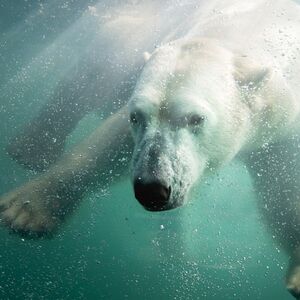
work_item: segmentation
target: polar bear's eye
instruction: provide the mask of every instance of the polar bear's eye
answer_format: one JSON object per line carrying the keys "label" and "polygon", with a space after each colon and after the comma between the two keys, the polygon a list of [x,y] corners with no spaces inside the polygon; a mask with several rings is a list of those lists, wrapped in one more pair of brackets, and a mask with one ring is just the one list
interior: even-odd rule
{"label": "polar bear's eye", "polygon": [[139,111],[135,111],[130,114],[130,123],[133,125],[140,124],[144,124],[145,120],[145,118],[143,114]]}
{"label": "polar bear's eye", "polygon": [[133,124],[137,124],[138,120],[137,115],[134,111],[134,113],[131,113],[130,116],[130,123]]}
{"label": "polar bear's eye", "polygon": [[204,122],[205,118],[206,117],[196,114],[192,114],[194,115],[189,116],[188,121],[188,125],[191,126],[198,126],[202,124]]}

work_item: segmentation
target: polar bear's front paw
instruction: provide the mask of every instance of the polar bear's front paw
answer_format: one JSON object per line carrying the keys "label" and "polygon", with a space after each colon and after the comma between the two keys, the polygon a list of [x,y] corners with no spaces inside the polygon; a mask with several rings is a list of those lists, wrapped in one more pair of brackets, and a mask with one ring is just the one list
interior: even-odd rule
{"label": "polar bear's front paw", "polygon": [[287,288],[290,293],[297,299],[300,299],[300,266],[296,266],[291,270],[290,271],[287,277]]}
{"label": "polar bear's front paw", "polygon": [[11,229],[11,230],[27,236],[37,236],[48,235],[56,229],[61,221],[58,213],[60,210],[60,204],[58,200],[49,193],[49,189],[43,187],[38,184],[30,184],[30,183],[9,193],[0,198],[0,216],[1,222]]}

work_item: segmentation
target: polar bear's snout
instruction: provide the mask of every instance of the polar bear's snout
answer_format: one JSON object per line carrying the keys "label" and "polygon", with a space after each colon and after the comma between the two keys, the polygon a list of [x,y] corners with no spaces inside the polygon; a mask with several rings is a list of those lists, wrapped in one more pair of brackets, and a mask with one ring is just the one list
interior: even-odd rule
{"label": "polar bear's snout", "polygon": [[169,209],[167,205],[170,197],[171,191],[171,187],[162,182],[157,181],[149,182],[145,182],[140,179],[134,180],[134,191],[136,199],[138,200],[143,207],[150,211],[160,211],[164,210]]}
{"label": "polar bear's snout", "polygon": [[135,197],[146,210],[153,211],[158,211],[169,210],[178,206],[179,205],[175,205],[177,201],[173,196],[178,194],[174,185],[174,172],[172,163],[175,159],[169,139],[163,132],[163,130],[159,131],[148,128],[147,132],[144,132],[144,135],[136,139],[136,144],[134,153],[132,159],[132,179]]}

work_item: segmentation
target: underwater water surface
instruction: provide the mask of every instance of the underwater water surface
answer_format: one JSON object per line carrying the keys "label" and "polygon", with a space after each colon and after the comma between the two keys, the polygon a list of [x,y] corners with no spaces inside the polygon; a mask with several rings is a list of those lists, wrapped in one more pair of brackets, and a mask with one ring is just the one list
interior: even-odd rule
{"label": "underwater water surface", "polygon": [[[30,240],[11,233],[3,226],[0,230],[0,299],[7,299],[210,299],[226,300],[237,299],[260,299],[287,300],[292,298],[285,289],[284,278],[288,258],[277,245],[265,226],[256,206],[256,201],[247,170],[238,162],[234,162],[218,174],[192,191],[187,206],[166,212],[154,213],[145,211],[134,198],[131,182],[127,179],[108,187],[101,187],[88,193],[75,213],[52,239]],[[78,42],[70,54],[69,47],[73,45],[69,38],[80,24],[74,25],[76,21],[88,7],[94,5],[98,1],[32,1],[0,0],[0,121],[0,195],[37,176],[33,172],[27,171],[10,159],[5,150],[9,140],[23,124],[33,117],[50,96],[60,78],[67,76],[70,64],[78,62],[85,41]],[[96,112],[86,116],[68,139],[68,148],[89,134],[102,120]],[[61,57],[54,46],[66,43]],[[63,55],[69,53],[68,59]]]}

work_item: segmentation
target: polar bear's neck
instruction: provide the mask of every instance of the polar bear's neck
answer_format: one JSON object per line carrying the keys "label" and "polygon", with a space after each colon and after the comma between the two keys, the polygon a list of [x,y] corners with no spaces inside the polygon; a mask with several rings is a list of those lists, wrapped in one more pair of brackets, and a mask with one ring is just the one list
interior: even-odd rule
{"label": "polar bear's neck", "polygon": [[246,97],[241,91],[241,98],[244,103],[249,114],[249,118],[251,123],[251,130],[249,133],[249,138],[247,148],[248,149],[258,148],[264,145],[278,140],[285,136],[287,132],[290,132],[298,127],[299,129],[299,120],[300,104],[296,96],[293,92],[280,72],[278,71],[273,71],[270,77],[264,85],[253,94],[249,93]]}

